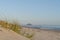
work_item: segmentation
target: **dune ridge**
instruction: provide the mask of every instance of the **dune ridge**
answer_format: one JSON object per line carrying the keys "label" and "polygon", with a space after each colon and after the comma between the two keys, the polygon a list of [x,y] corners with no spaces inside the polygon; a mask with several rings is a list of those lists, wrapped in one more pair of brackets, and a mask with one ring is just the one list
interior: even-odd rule
{"label": "dune ridge", "polygon": [[14,32],[15,31],[9,30],[9,31],[2,27],[0,27],[0,40],[31,40],[27,38]]}

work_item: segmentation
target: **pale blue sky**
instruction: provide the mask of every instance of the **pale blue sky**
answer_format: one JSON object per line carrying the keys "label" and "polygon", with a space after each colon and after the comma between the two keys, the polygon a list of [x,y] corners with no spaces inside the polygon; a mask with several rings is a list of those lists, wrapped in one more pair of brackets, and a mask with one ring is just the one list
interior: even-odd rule
{"label": "pale blue sky", "polygon": [[60,0],[0,0],[0,19],[6,19],[7,17],[8,20],[15,19],[19,20],[20,22],[24,24],[29,23],[40,25],[45,25],[43,24],[50,25],[60,25]]}

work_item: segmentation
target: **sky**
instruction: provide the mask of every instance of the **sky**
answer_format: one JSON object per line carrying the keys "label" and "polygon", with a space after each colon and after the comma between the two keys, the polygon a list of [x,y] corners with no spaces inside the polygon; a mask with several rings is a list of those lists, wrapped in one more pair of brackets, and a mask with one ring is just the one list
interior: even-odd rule
{"label": "sky", "polygon": [[30,23],[36,25],[60,25],[60,0],[0,0],[0,19],[7,20],[15,20],[15,19],[19,21],[20,23],[25,24]]}

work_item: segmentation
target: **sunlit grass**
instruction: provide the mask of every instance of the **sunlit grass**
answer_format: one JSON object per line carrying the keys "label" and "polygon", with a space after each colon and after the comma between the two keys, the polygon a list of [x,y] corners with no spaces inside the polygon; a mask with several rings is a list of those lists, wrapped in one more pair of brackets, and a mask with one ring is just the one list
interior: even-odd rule
{"label": "sunlit grass", "polygon": [[26,32],[20,33],[20,32],[22,28],[21,25],[20,26],[17,22],[11,23],[10,23],[7,21],[2,21],[1,19],[0,23],[1,27],[3,27],[7,29],[12,30],[17,33],[22,35],[28,38],[32,38],[34,34],[24,33]]}
{"label": "sunlit grass", "polygon": [[15,22],[16,23],[10,23],[6,21],[0,21],[0,25],[5,28],[8,29],[12,30],[18,33],[19,33],[21,28],[22,28],[20,24],[19,26],[19,24]]}

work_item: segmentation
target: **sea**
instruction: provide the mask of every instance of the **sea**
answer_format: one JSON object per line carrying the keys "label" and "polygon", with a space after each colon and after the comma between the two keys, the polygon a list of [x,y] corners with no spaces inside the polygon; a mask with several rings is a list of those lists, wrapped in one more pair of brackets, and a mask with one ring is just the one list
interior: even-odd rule
{"label": "sea", "polygon": [[39,29],[47,29],[56,30],[60,30],[60,25],[24,25],[25,27],[29,27]]}

